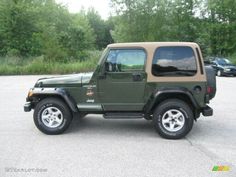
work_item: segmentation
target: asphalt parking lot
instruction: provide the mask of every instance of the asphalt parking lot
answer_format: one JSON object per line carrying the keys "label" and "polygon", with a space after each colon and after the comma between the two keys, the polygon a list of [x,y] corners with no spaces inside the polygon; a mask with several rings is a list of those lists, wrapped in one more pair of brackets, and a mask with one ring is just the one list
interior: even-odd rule
{"label": "asphalt parking lot", "polygon": [[[179,140],[166,140],[161,138],[155,131],[153,127],[152,122],[144,120],[105,120],[101,116],[89,115],[82,120],[74,119],[70,128],[64,135],[52,136],[45,135],[38,131],[34,125],[32,118],[32,113],[27,113],[23,112],[23,106],[28,90],[40,76],[2,76],[0,79],[1,86],[0,97],[0,177],[17,176],[22,177],[26,176],[71,177],[212,177],[217,176],[236,177],[236,78],[217,78],[217,95],[210,105],[214,108],[214,116],[207,118],[202,117],[194,125],[193,129],[185,139]],[[211,172],[214,165],[223,165],[231,167],[229,172]]]}

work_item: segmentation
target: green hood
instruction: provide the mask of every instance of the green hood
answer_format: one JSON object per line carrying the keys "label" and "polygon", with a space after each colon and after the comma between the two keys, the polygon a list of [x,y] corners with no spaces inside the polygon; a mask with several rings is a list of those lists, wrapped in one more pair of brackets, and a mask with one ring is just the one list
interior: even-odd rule
{"label": "green hood", "polygon": [[39,79],[35,85],[35,87],[50,87],[61,86],[65,85],[66,87],[71,86],[82,86],[84,84],[88,84],[90,81],[93,74],[92,72],[88,73],[83,73],[68,75],[59,76],[55,77],[43,78]]}

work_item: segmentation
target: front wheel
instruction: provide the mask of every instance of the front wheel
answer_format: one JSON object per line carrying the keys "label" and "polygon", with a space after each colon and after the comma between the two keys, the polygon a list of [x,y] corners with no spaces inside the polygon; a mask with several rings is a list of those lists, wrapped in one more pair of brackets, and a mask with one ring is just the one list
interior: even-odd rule
{"label": "front wheel", "polygon": [[72,115],[68,107],[62,100],[55,98],[48,98],[44,99],[36,105],[34,113],[34,122],[37,128],[45,134],[54,135],[63,133],[69,126],[71,122],[72,118]]}
{"label": "front wheel", "polygon": [[160,136],[161,136],[168,139],[178,139],[182,138],[187,135],[192,128],[194,119],[193,112],[189,106],[189,105],[182,101],[183,100],[174,99],[170,99],[165,101],[158,106],[154,112],[153,119],[154,125],[156,129]]}

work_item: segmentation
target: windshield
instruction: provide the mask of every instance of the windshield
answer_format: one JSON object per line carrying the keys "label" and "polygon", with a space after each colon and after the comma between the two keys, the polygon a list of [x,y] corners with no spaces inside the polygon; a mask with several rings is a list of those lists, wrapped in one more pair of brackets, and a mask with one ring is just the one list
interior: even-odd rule
{"label": "windshield", "polygon": [[231,65],[232,63],[227,59],[223,58],[219,58],[218,60],[217,58],[217,63],[220,65]]}

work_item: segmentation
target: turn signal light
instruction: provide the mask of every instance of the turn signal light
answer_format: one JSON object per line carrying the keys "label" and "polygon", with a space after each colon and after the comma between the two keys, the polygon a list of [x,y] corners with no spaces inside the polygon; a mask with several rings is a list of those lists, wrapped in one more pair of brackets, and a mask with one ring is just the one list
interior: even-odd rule
{"label": "turn signal light", "polygon": [[33,91],[31,89],[28,93],[28,97],[31,97],[33,95]]}

